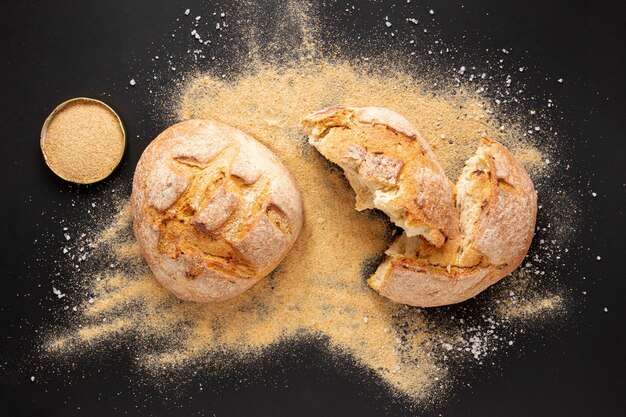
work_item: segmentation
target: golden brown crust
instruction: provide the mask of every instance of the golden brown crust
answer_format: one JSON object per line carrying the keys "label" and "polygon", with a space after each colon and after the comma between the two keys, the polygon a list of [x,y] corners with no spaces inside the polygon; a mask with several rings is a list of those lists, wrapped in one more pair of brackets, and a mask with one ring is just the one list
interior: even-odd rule
{"label": "golden brown crust", "polygon": [[135,171],[131,201],[134,218],[134,231],[142,252],[155,277],[167,288],[182,299],[202,302],[226,300],[240,294],[271,272],[293,246],[301,228],[303,219],[301,198],[292,176],[274,154],[261,144],[241,131],[215,121],[190,120],[170,127],[160,134],[144,151]]}
{"label": "golden brown crust", "polygon": [[402,228],[411,236],[422,236],[438,248],[458,229],[455,213],[452,186],[427,143],[404,117],[388,109],[374,107],[360,108],[333,107],[308,115],[302,122],[303,128],[311,143],[328,159],[343,168],[346,176],[356,193],[356,209],[377,208],[386,213],[395,224]]}
{"label": "golden brown crust", "polygon": [[457,184],[457,208],[460,213],[460,232],[438,249],[419,238],[410,238],[404,235],[397,239],[387,252],[387,257],[369,281],[370,285],[382,295],[395,301],[421,307],[439,306],[461,302],[474,296],[515,270],[522,262],[529,248],[534,232],[537,207],[536,193],[529,175],[514,157],[499,143],[484,138],[474,157],[469,159]]}

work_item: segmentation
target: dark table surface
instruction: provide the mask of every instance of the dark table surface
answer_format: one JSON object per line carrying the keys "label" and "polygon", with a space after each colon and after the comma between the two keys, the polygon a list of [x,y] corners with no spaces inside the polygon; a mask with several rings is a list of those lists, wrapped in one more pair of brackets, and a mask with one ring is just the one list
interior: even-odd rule
{"label": "dark table surface", "polygon": [[[377,390],[358,369],[348,374],[326,365],[324,350],[311,343],[286,346],[281,367],[265,364],[240,366],[258,366],[255,372],[275,382],[267,385],[261,377],[243,385],[226,374],[216,389],[200,377],[206,389],[168,392],[166,379],[159,388],[140,382],[130,369],[130,353],[118,349],[112,356],[68,363],[66,372],[45,373],[31,356],[38,332],[45,327],[52,304],[48,272],[54,261],[39,242],[55,220],[79,215],[70,202],[85,197],[105,199],[112,181],[128,182],[142,149],[166,124],[158,118],[149,89],[129,89],[129,80],[154,63],[153,56],[178,44],[169,39],[186,7],[209,17],[212,11],[229,10],[230,4],[195,1],[6,1],[0,14],[0,116],[2,131],[0,159],[2,211],[0,248],[3,270],[0,365],[0,414],[13,416],[212,415],[224,416],[253,415],[406,415],[483,416],[617,416],[626,414],[625,318],[626,224],[623,213],[626,202],[626,53],[626,1],[548,0],[504,1],[484,0],[461,3],[442,1],[325,2],[322,10],[331,15],[355,4],[361,19],[336,18],[334,31],[346,30],[345,39],[379,30],[384,15],[397,20],[410,15],[417,17],[438,37],[467,57],[466,62],[480,63],[490,51],[509,47],[513,58],[505,64],[512,70],[527,66],[526,87],[530,94],[549,95],[560,109],[554,125],[564,134],[562,146],[574,154],[572,186],[595,190],[598,198],[583,200],[585,219],[579,224],[578,244],[590,253],[602,255],[601,263],[585,253],[573,258],[571,271],[565,270],[561,279],[574,292],[587,291],[589,295],[573,307],[572,317],[539,338],[530,334],[521,351],[494,359],[498,366],[479,366],[454,388],[450,399],[423,410],[411,410],[392,398],[362,395]],[[55,178],[43,164],[38,142],[41,123],[57,103],[75,96],[102,98],[120,113],[133,140],[114,178],[92,188],[71,186]],[[280,14],[280,2],[266,2],[266,9]],[[34,383],[29,379],[35,370],[38,376]],[[563,77],[562,85],[552,82]]]}

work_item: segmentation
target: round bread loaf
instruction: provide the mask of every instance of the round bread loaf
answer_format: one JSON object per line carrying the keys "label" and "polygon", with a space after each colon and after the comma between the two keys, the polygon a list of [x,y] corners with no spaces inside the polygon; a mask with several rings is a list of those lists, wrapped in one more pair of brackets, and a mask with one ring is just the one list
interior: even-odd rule
{"label": "round bread loaf", "polygon": [[387,213],[396,224],[405,230],[386,252],[386,258],[367,282],[380,294],[397,302],[422,307],[438,306],[461,302],[474,296],[510,273],[523,261],[533,237],[537,210],[537,198],[532,181],[523,167],[500,143],[484,138],[474,156],[467,161],[458,181],[454,192],[428,145],[406,119],[389,109],[371,108],[329,108],[306,117],[303,124],[312,144],[327,158],[341,166],[357,195],[357,209],[375,207]]}
{"label": "round bread loaf", "polygon": [[135,171],[131,201],[134,220],[134,232],[146,261],[157,279],[168,289],[181,299],[202,302],[227,300],[245,291],[273,270],[293,246],[301,229],[303,218],[301,197],[291,174],[272,152],[253,138],[239,130],[215,121],[191,120],[171,126],[160,134],[143,152]]}

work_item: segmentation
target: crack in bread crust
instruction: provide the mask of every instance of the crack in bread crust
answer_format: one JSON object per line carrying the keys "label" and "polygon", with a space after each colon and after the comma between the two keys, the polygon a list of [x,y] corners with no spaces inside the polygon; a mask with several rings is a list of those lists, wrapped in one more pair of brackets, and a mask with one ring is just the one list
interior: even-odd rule
{"label": "crack in bread crust", "polygon": [[152,142],[144,152],[136,169],[131,200],[133,210],[135,234],[148,264],[159,281],[181,298],[196,301],[221,301],[237,295],[268,274],[283,258],[295,242],[302,224],[302,202],[294,181],[289,172],[267,148],[237,129],[212,121],[191,120],[170,127]]}
{"label": "crack in bread crust", "polygon": [[[368,282],[380,294],[395,301],[416,306],[434,306],[456,303],[472,297],[511,272],[521,263],[526,254],[533,236],[537,206],[536,195],[532,181],[522,166],[500,143],[484,138],[473,157],[468,160],[455,186],[451,186],[429,147],[405,118],[387,109],[373,108],[346,108],[334,107],[311,114],[303,120],[303,127],[311,143],[326,158],[342,167],[355,192],[357,209],[377,208],[385,212],[396,225],[405,230],[386,252],[386,258]],[[389,164],[370,164],[374,172],[360,170],[364,160],[375,161],[381,157],[398,160],[402,165],[393,179],[389,178]]]}

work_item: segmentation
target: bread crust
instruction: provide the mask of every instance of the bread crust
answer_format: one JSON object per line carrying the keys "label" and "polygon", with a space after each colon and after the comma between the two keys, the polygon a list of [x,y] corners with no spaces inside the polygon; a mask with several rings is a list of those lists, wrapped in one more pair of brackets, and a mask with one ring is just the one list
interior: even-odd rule
{"label": "bread crust", "polygon": [[164,131],[146,148],[139,161],[134,175],[131,202],[134,219],[134,232],[145,259],[155,276],[164,286],[181,299],[200,302],[214,302],[227,300],[245,291],[273,270],[293,246],[301,229],[303,218],[301,197],[291,174],[272,152],[253,138],[239,130],[215,121],[201,120],[189,120],[172,126]]}
{"label": "bread crust", "polygon": [[386,213],[397,226],[401,227],[411,236],[422,236],[438,248],[455,232],[457,226],[454,211],[453,188],[427,143],[404,117],[388,109],[376,107],[359,108],[331,107],[306,116],[302,122],[303,129],[309,140],[326,158],[342,167],[351,186],[355,189],[357,211],[375,207]]}
{"label": "bread crust", "polygon": [[[530,176],[510,152],[498,142],[484,138],[473,157],[469,159],[455,187],[443,187],[445,175],[440,167],[436,171],[437,176],[412,175],[422,179],[419,186],[406,187],[404,191],[412,196],[412,200],[399,201],[416,201],[423,212],[421,219],[429,219],[422,233],[408,234],[406,225],[393,221],[406,230],[387,250],[385,259],[368,281],[371,287],[384,296],[396,302],[423,307],[441,306],[461,302],[473,297],[517,268],[524,259],[533,238],[537,209],[537,196]],[[348,157],[361,161],[359,167],[365,165],[367,170],[355,169],[339,157],[336,142],[362,145],[368,141],[354,136],[372,135],[377,132],[360,128],[359,124],[382,125],[407,138],[416,138],[414,145],[425,151],[421,154],[432,161],[421,160],[412,166],[413,172],[430,169],[436,161],[432,151],[406,119],[388,109],[372,108],[340,108],[336,107],[322,110],[306,117],[303,122],[305,132],[309,135],[310,141],[323,155],[343,168],[350,183],[358,194],[374,181],[391,183],[389,179],[394,164],[384,162],[390,153],[377,152],[373,161],[367,162],[367,149],[360,151],[348,145]],[[332,129],[350,129],[349,135],[332,135]],[[438,227],[444,240],[438,239],[431,229]],[[397,183],[401,184],[407,177],[397,176]],[[381,208],[372,203],[365,208]],[[379,131],[372,140],[379,140]],[[447,221],[448,227],[440,226]],[[403,164],[411,163],[404,159]]]}

